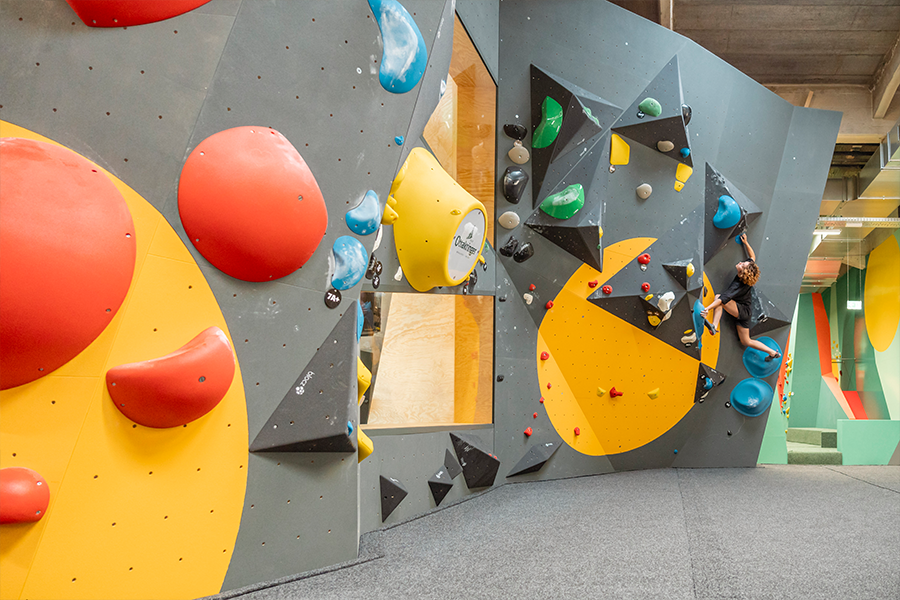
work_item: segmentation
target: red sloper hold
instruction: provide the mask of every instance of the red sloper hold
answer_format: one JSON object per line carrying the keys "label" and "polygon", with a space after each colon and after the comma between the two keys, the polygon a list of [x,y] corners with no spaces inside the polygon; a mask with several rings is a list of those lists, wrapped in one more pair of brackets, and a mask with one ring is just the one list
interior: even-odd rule
{"label": "red sloper hold", "polygon": [[178,193],[179,213],[189,239],[202,255],[225,274],[246,281],[268,281],[286,276],[303,266],[315,251],[326,231],[328,219],[325,203],[317,182],[301,155],[283,135],[273,129],[249,126],[225,130],[208,137],[192,151],[182,169]]}
{"label": "red sloper hold", "polygon": [[188,12],[211,1],[209,0],[66,0],[84,24],[90,27],[118,27],[133,26],[165,20]]}
{"label": "red sloper hold", "polygon": [[182,425],[197,419],[211,411],[223,398],[231,386],[235,371],[235,363],[231,347],[224,332],[217,327],[210,327],[173,353],[156,359],[121,365],[110,369],[106,375],[107,388],[116,407],[129,419],[146,427],[167,428]]}
{"label": "red sloper hold", "polygon": [[49,502],[49,488],[43,477],[38,473],[30,469],[21,467],[0,468],[0,524],[23,523],[35,522],[41,519],[46,512]]}
{"label": "red sloper hold", "polygon": [[127,203],[108,177],[94,164],[68,149],[48,143],[18,138],[1,138],[0,144],[0,280],[0,389],[8,389],[36,380],[65,364],[90,345],[110,323],[125,298],[133,276],[136,252],[134,226]]}

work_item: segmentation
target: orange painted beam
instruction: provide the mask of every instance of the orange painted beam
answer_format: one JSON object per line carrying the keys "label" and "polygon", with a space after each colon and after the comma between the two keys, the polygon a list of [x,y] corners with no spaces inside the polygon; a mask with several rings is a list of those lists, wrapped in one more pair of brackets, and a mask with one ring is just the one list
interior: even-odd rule
{"label": "orange painted beam", "polygon": [[869,419],[863,405],[862,400],[857,391],[850,391],[844,390],[843,394],[848,403],[848,404],[856,419]]}
{"label": "orange painted beam", "polygon": [[819,356],[821,372],[823,376],[828,375],[832,375],[830,326],[822,297],[820,293],[813,293],[812,297],[814,312],[816,334]]}

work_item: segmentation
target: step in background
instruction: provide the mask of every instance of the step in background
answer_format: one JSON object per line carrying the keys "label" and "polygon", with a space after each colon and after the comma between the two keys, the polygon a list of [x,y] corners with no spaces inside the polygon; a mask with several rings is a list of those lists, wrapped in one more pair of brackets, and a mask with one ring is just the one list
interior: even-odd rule
{"label": "step in background", "polygon": [[811,428],[788,428],[786,436],[787,441],[806,444],[810,444],[824,448],[837,448],[837,429]]}
{"label": "step in background", "polygon": [[823,448],[816,445],[788,441],[787,446],[788,464],[834,465],[842,465],[843,461],[842,453],[833,448]]}

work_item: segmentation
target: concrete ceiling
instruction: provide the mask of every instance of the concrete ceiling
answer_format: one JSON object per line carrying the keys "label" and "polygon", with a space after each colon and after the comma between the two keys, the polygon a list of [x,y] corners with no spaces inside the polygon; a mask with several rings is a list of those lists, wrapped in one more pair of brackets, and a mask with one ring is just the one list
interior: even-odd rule
{"label": "concrete ceiling", "polygon": [[817,291],[829,285],[849,266],[864,268],[866,255],[897,227],[900,202],[900,153],[897,140],[900,110],[900,0],[608,0],[691,39],[796,106],[842,111],[843,116],[820,212],[819,229],[842,229],[830,236],[815,235],[801,291]]}

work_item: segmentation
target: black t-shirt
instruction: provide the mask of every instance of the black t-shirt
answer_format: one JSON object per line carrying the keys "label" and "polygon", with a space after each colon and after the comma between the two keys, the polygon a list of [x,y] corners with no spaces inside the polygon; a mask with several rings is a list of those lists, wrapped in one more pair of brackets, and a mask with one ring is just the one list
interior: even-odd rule
{"label": "black t-shirt", "polygon": [[732,300],[739,304],[743,305],[749,308],[752,301],[752,286],[746,284],[741,281],[737,275],[726,290],[720,294],[720,300],[723,305]]}

